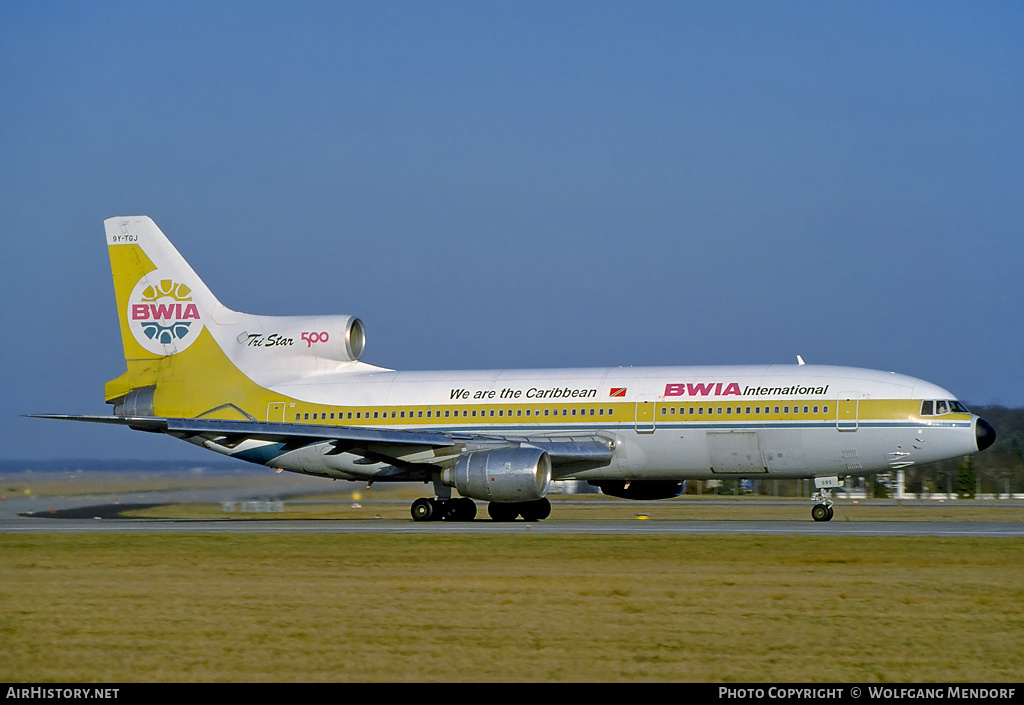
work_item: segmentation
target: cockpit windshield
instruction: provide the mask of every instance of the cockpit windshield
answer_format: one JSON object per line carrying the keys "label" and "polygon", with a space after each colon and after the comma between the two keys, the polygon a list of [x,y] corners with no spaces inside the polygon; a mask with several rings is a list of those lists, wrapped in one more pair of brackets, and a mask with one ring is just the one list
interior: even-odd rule
{"label": "cockpit windshield", "polygon": [[925,400],[922,402],[921,413],[922,416],[934,416],[955,413],[971,414],[971,413],[964,404],[956,400]]}

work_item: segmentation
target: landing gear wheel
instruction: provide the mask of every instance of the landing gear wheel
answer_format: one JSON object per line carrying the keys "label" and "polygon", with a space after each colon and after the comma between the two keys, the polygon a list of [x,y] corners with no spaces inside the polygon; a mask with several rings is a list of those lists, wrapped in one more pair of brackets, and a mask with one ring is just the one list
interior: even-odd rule
{"label": "landing gear wheel", "polygon": [[445,507],[444,518],[451,521],[471,521],[475,518],[477,511],[476,505],[474,501],[467,497],[462,497],[457,499],[447,500]]}
{"label": "landing gear wheel", "polygon": [[412,503],[411,510],[412,519],[419,522],[424,521],[429,521],[438,517],[434,517],[438,512],[437,502],[430,498],[419,498]]}
{"label": "landing gear wheel", "polygon": [[522,503],[520,506],[520,512],[524,520],[528,522],[535,522],[544,520],[550,515],[551,509],[550,501],[545,498],[529,502]]}
{"label": "landing gear wheel", "polygon": [[834,508],[831,506],[829,506],[826,521],[831,521],[834,515]]}
{"label": "landing gear wheel", "polygon": [[506,503],[490,502],[488,505],[488,513],[492,520],[503,522],[513,521],[518,517],[520,510],[520,505],[515,503]]}
{"label": "landing gear wheel", "polygon": [[811,515],[814,521],[822,522],[831,520],[833,515],[833,510],[829,507],[823,504],[817,504],[812,507]]}

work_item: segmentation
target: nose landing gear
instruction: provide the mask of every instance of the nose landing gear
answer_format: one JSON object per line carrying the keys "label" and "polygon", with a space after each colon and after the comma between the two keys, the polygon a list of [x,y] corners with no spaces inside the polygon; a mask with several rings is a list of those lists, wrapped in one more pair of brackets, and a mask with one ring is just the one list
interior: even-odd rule
{"label": "nose landing gear", "polygon": [[831,477],[818,477],[814,478],[816,491],[812,498],[815,503],[811,511],[812,520],[820,522],[826,522],[831,520],[834,515],[832,496],[832,489],[841,486],[838,476]]}
{"label": "nose landing gear", "polygon": [[830,521],[833,517],[834,511],[832,506],[824,504],[815,504],[812,508],[811,512],[812,518],[816,521]]}

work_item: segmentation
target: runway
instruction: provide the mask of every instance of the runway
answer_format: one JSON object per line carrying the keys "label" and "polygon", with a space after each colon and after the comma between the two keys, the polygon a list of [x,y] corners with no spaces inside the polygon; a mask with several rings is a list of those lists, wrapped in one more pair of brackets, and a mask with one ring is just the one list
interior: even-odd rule
{"label": "runway", "polygon": [[[415,522],[408,518],[395,518],[403,513],[394,508],[409,506],[405,500],[377,500],[380,506],[392,509],[388,518],[348,518],[314,519],[275,518],[271,515],[227,515],[223,518],[189,519],[172,518],[158,519],[122,518],[125,511],[155,506],[186,503],[209,504],[240,501],[238,488],[143,492],[112,496],[6,498],[0,505],[0,533],[118,533],[141,532],[200,533],[311,533],[452,534],[629,535],[752,535],[995,537],[1024,538],[1024,521],[840,521],[821,523],[810,520],[686,519],[645,519],[641,512],[633,519],[576,519],[559,517],[572,507],[586,505],[586,501],[561,501],[555,506],[565,510],[542,522],[496,522],[488,520],[481,504],[481,515],[473,522]],[[258,492],[249,498],[266,498]],[[715,501],[704,500],[702,509]],[[724,500],[716,504],[737,506]]]}
{"label": "runway", "polygon": [[730,521],[597,521],[495,522],[484,520],[461,523],[419,523],[394,520],[210,520],[68,520],[33,518],[29,522],[0,522],[0,533],[94,533],[161,532],[184,533],[341,533],[430,534],[547,534],[698,535],[768,535],[990,537],[1024,537],[1024,525],[1008,523],[896,522],[871,522],[817,524],[812,522]]}

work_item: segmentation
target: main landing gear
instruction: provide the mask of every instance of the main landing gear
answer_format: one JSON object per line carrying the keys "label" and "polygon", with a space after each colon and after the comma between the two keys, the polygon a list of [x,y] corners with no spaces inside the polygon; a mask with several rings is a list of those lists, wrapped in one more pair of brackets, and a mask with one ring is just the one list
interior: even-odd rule
{"label": "main landing gear", "polygon": [[[414,501],[411,507],[412,518],[416,521],[436,521],[440,520],[457,521],[471,521],[475,519],[477,511],[476,502],[466,497],[445,499],[441,498],[420,498]],[[488,514],[492,520],[504,522],[514,521],[521,516],[526,522],[534,522],[544,520],[550,515],[551,507],[549,500],[542,498],[534,501],[511,503],[489,502],[488,507]]]}
{"label": "main landing gear", "polygon": [[465,497],[447,499],[433,498],[420,498],[414,501],[411,507],[412,518],[416,521],[435,521],[439,520],[460,521],[471,521],[476,517],[477,509],[475,503],[472,499]]}

